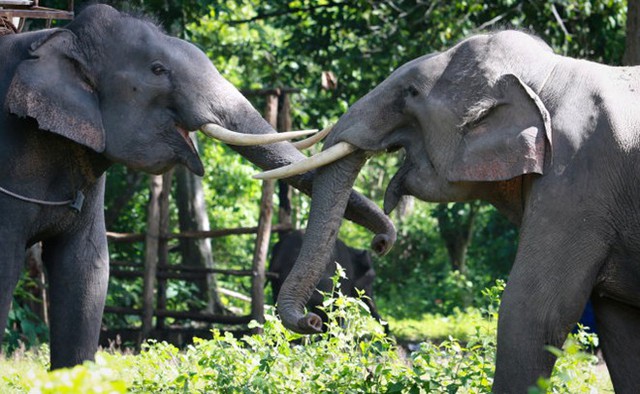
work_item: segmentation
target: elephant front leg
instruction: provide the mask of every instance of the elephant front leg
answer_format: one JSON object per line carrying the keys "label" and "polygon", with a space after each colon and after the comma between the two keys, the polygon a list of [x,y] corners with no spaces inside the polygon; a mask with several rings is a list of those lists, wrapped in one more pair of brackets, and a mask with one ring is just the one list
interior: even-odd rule
{"label": "elephant front leg", "polygon": [[100,330],[108,283],[108,252],[104,230],[100,231],[92,228],[91,230],[45,243],[43,247],[44,254],[43,258],[47,268],[49,281],[50,305],[51,368],[54,369],[76,365],[88,360],[93,360],[97,350]]}
{"label": "elephant front leg", "polygon": [[528,215],[521,230],[521,237],[517,257],[504,293],[499,312],[497,357],[493,391],[497,393],[526,393],[528,388],[535,385],[538,377],[549,377],[556,359],[545,347],[550,346],[561,348],[568,334],[580,317],[589,296],[599,268],[608,253],[608,247],[594,229],[599,226],[582,217],[576,220],[556,214],[552,219],[546,220]]}
{"label": "elephant front leg", "polygon": [[596,316],[596,324],[603,353],[613,384],[616,394],[637,393],[640,386],[640,363],[638,359],[640,352],[640,336],[637,331],[640,326],[640,309],[598,294],[593,294],[592,299]]}

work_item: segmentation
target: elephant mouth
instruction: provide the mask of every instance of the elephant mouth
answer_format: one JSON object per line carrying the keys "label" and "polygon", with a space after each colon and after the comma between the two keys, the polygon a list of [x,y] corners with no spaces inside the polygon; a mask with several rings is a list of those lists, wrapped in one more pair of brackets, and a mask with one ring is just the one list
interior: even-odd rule
{"label": "elephant mouth", "polygon": [[202,176],[204,173],[204,168],[201,160],[198,154],[197,148],[195,147],[194,143],[189,134],[191,133],[188,129],[176,123],[174,126],[177,132],[181,137],[188,149],[178,154],[182,162],[190,171],[199,176]]}
{"label": "elephant mouth", "polygon": [[189,135],[190,131],[183,127],[178,124],[175,125],[177,131],[182,137],[192,151],[193,152],[197,154],[197,150],[194,145],[192,140]]}

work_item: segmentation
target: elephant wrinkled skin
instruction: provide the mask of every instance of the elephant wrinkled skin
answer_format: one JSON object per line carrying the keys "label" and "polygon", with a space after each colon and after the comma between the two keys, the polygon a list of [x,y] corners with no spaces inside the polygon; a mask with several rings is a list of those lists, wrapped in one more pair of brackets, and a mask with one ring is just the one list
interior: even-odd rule
{"label": "elephant wrinkled skin", "polygon": [[560,347],[590,298],[593,302],[603,352],[617,393],[635,392],[640,385],[640,335],[640,237],[640,159],[640,68],[607,66],[557,55],[540,39],[521,32],[504,31],[470,37],[445,52],[420,57],[400,67],[374,89],[355,103],[334,127],[323,149],[345,142],[357,148],[352,154],[317,170],[310,218],[301,254],[277,300],[284,323],[293,330],[310,333],[316,328],[313,316],[304,316],[301,308],[318,278],[319,267],[328,251],[325,244],[336,236],[342,204],[367,155],[404,148],[407,158],[385,191],[385,211],[392,211],[403,194],[433,202],[487,200],[520,226],[519,250],[500,307],[496,369],[493,390],[498,393],[523,393],[541,376],[549,376],[556,359],[544,346]]}
{"label": "elephant wrinkled skin", "polygon": [[[166,35],[152,23],[119,12],[104,4],[86,7],[67,28],[1,36],[0,42],[0,189],[0,341],[4,332],[13,293],[25,260],[25,248],[38,241],[43,241],[43,258],[49,281],[50,306],[51,367],[56,368],[73,365],[92,358],[96,350],[108,280],[108,256],[103,212],[104,172],[114,161],[149,173],[160,173],[177,164],[183,164],[196,174],[202,174],[204,169],[188,133],[204,127],[209,131],[221,127],[243,134],[263,135],[276,133],[238,91],[218,73],[204,53],[191,44]],[[376,248],[383,253],[394,242],[395,232],[390,221],[373,203],[354,192],[350,201],[348,217],[378,234]],[[269,169],[301,160],[305,157],[288,141],[256,146],[231,146],[261,168]],[[310,194],[312,174],[288,179],[288,183]]]}

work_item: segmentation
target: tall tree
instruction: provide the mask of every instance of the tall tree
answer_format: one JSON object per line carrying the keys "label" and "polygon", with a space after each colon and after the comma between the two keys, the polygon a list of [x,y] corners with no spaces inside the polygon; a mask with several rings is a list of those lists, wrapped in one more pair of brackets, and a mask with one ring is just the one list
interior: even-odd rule
{"label": "tall tree", "polygon": [[[195,176],[185,168],[180,167],[175,170],[176,178],[176,203],[179,215],[179,227],[181,232],[192,231],[210,231],[210,224],[207,212],[203,189],[202,178]],[[210,239],[180,239],[180,248],[183,264],[211,268],[215,267]],[[203,298],[207,303],[207,312],[220,313],[226,311],[218,295],[215,274],[209,273],[196,283]]]}
{"label": "tall tree", "polygon": [[631,66],[632,65],[640,65],[640,0],[628,0],[626,34],[625,49],[623,59],[623,65]]}
{"label": "tall tree", "polygon": [[479,210],[481,203],[476,201],[468,203],[439,204],[432,214],[437,218],[439,232],[447,250],[452,268],[464,273],[466,270],[466,264],[467,251],[471,243],[474,232],[474,226]]}

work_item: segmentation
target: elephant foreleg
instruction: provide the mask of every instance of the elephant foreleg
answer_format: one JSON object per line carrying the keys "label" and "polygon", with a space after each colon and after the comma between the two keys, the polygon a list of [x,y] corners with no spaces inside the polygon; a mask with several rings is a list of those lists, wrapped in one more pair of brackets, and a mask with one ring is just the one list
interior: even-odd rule
{"label": "elephant foreleg", "polygon": [[638,391],[640,375],[640,336],[638,332],[640,325],[640,310],[612,299],[596,295],[592,297],[596,318],[598,333],[603,352],[612,380],[616,393],[621,394],[634,393]]}
{"label": "elephant foreleg", "polygon": [[[498,344],[495,377],[493,391],[497,393],[525,393],[530,386],[535,385],[538,378],[550,376],[556,358],[544,347],[549,346],[561,348],[569,332],[577,322],[590,294],[599,267],[605,258],[608,248],[592,230],[596,226],[583,220],[559,219],[556,214],[553,221],[549,220],[542,224],[544,228],[534,228],[530,223],[540,221],[533,218],[525,219],[516,261],[510,275],[500,308],[498,327]],[[579,223],[571,229],[563,228],[568,223]]]}
{"label": "elephant foreleg", "polygon": [[108,255],[106,239],[103,232],[94,230],[95,223],[89,231],[80,231],[71,237],[67,236],[45,243],[43,247],[43,259],[47,268],[49,278],[50,304],[51,369],[76,365],[86,360],[92,360],[97,349],[108,281]]}

